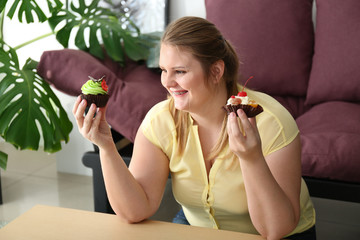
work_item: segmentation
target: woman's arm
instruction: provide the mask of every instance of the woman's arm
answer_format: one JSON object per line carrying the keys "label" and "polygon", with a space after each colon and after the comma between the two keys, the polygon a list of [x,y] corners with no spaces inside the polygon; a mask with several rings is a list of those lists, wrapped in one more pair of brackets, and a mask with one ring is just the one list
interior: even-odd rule
{"label": "woman's arm", "polygon": [[139,222],[153,215],[159,207],[164,191],[169,172],[168,160],[164,153],[145,138],[141,131],[138,131],[134,145],[134,149],[129,168],[129,172],[116,149],[110,149],[100,148],[100,156],[104,179],[110,203],[115,213],[130,222]]}
{"label": "woman's arm", "polygon": [[100,108],[95,117],[92,117],[96,111],[94,104],[84,118],[84,112],[86,105],[86,100],[85,102],[78,99],[74,106],[73,112],[77,122],[80,133],[99,147],[101,164],[106,188],[110,203],[115,213],[126,221],[131,223],[141,221],[153,215],[159,207],[165,187],[169,172],[168,161],[167,157],[160,149],[155,146],[139,131],[136,137],[134,145],[134,150],[129,169],[128,168],[119,154],[112,139],[109,127],[105,119],[105,109]]}
{"label": "woman's arm", "polygon": [[247,197],[250,216],[255,227],[261,235],[269,239],[278,239],[290,233],[298,224],[300,212],[301,161],[301,149],[299,135],[287,146],[271,154],[265,158],[262,153],[260,137],[256,125],[255,118],[248,119],[242,110],[238,111],[240,120],[244,130],[245,136],[242,133],[238,124],[235,114],[230,114],[228,122],[229,143],[232,150],[238,157],[242,170]]}

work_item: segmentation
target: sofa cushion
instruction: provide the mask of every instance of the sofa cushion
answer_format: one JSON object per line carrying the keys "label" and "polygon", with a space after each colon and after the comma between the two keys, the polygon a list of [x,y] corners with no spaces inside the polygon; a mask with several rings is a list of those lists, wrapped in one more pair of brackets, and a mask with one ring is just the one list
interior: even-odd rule
{"label": "sofa cushion", "polygon": [[46,51],[42,54],[38,67],[38,74],[42,77],[57,89],[69,95],[76,96],[81,93],[80,87],[88,80],[89,75],[95,78],[99,78],[105,74],[106,80],[109,87],[109,96],[108,107],[106,115],[107,120],[113,129],[120,133],[129,140],[134,141],[137,130],[148,110],[156,103],[166,98],[166,90],[162,87],[159,74],[147,68],[146,65],[128,61],[125,68],[120,67],[119,65],[108,58],[104,60],[100,61],[84,51],[68,49],[62,49],[64,50]]}
{"label": "sofa cushion", "polygon": [[235,46],[241,62],[242,62],[240,71],[243,76],[240,80],[240,84],[250,76],[254,75],[256,77],[248,83],[248,87],[274,95],[299,96],[305,96],[306,94],[313,52],[314,35],[312,17],[312,12],[313,0],[224,0],[206,0],[206,17],[217,26],[227,40],[229,40]]}
{"label": "sofa cushion", "polygon": [[302,143],[302,159],[303,175],[313,177],[355,182],[360,182],[360,177],[359,173],[360,165],[359,157],[360,155],[360,131],[359,127],[360,119],[360,105],[353,103],[334,101],[316,105],[296,120],[300,130]]}
{"label": "sofa cushion", "polygon": [[294,118],[295,119],[300,116],[304,113],[309,109],[310,109],[310,106],[306,105],[305,102],[305,97],[297,97],[277,96],[273,96],[276,100],[280,102],[290,113]]}
{"label": "sofa cushion", "polygon": [[348,0],[344,1],[332,0],[317,0],[316,3],[317,8],[316,27],[315,52],[313,59],[313,65],[310,78],[307,99],[307,104],[316,104],[321,102],[338,100],[349,101],[360,101],[360,70],[359,66],[360,60],[360,0]]}

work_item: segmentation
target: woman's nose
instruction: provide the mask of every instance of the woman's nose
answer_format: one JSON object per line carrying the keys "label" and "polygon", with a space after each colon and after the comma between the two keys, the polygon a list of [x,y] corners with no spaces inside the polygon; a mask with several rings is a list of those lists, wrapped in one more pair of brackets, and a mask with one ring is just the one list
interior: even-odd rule
{"label": "woman's nose", "polygon": [[173,76],[171,74],[164,72],[163,72],[161,76],[161,81],[163,86],[167,88],[172,87],[176,85],[176,81],[175,81]]}

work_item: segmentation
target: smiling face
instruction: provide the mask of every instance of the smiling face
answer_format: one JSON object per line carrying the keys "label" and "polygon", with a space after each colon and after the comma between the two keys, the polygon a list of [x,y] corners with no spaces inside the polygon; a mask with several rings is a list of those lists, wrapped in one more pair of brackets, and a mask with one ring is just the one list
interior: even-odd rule
{"label": "smiling face", "polygon": [[174,99],[175,107],[177,109],[192,112],[200,111],[204,106],[204,104],[208,103],[211,99],[212,92],[209,87],[206,86],[206,78],[201,64],[189,51],[167,44],[161,44],[159,65],[162,70],[161,81],[163,85]]}

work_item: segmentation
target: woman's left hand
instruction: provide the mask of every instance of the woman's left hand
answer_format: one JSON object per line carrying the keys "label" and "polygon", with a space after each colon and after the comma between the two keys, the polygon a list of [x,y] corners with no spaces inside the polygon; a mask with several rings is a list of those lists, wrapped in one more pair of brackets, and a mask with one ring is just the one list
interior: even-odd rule
{"label": "woman's left hand", "polygon": [[255,158],[263,157],[262,152],[260,135],[259,134],[255,118],[248,118],[242,109],[239,109],[237,112],[239,119],[233,111],[228,117],[227,130],[229,137],[229,146],[231,151],[237,155],[240,159],[245,160],[250,160]]}

